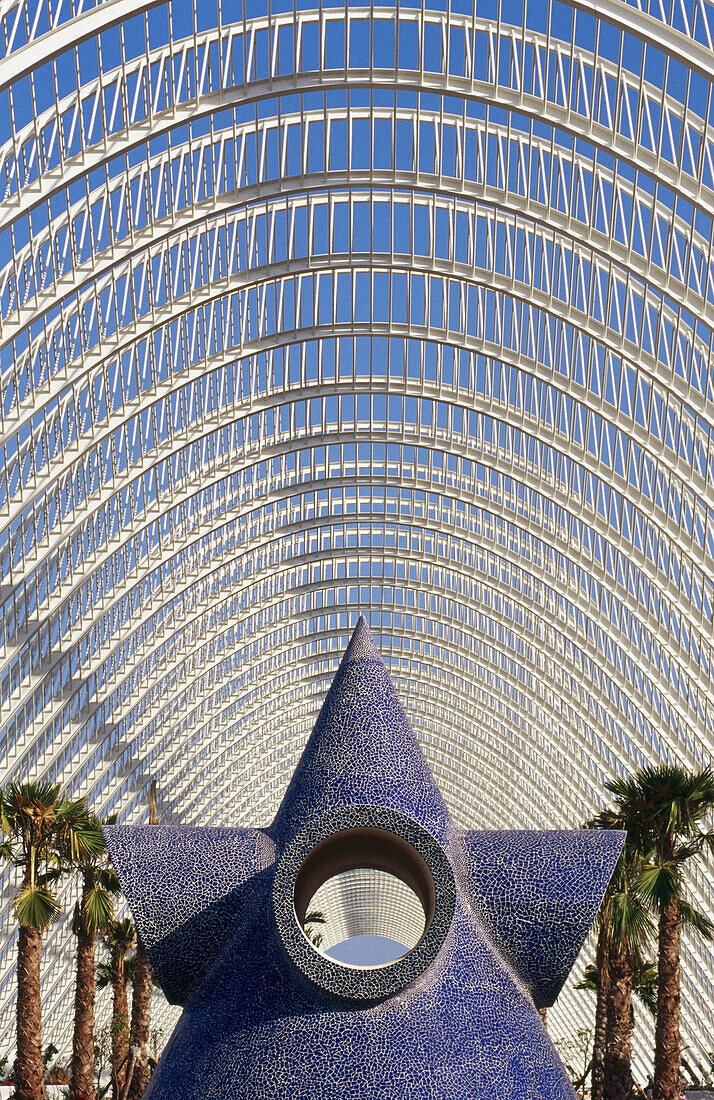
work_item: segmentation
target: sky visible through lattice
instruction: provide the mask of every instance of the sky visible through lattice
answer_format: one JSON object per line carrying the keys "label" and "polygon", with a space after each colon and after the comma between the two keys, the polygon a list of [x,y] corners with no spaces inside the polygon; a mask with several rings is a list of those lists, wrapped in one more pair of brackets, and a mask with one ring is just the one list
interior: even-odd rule
{"label": "sky visible through lattice", "polygon": [[[359,607],[367,616],[450,804],[465,825],[573,826],[599,806],[603,780],[654,759],[708,764],[714,746],[711,631],[714,600],[714,374],[711,369],[714,308],[714,134],[712,4],[701,0],[566,5],[514,0],[390,5],[166,3],[114,23],[111,4],[61,0],[10,1],[2,11],[0,84],[0,764],[5,778],[56,777],[98,809],[140,821],[153,775],[171,820],[212,822],[271,816]],[[690,1045],[702,1054],[714,997],[707,959],[689,951]],[[60,967],[47,981],[50,1018],[61,1018],[71,983]],[[0,1004],[12,995],[12,942],[0,957]],[[566,990],[562,1027],[580,1011]],[[60,955],[70,932],[60,924],[52,941]]]}

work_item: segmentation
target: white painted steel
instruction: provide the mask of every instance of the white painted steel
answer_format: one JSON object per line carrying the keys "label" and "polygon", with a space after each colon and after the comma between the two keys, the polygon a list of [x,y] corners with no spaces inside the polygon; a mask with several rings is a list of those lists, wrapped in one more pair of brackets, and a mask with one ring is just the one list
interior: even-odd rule
{"label": "white painted steel", "polygon": [[[2,777],[51,776],[129,822],[146,820],[148,782],[156,776],[168,820],[263,825],[273,814],[359,609],[366,613],[458,824],[508,828],[576,826],[602,804],[604,780],[656,759],[708,765],[714,745],[711,612],[714,607],[714,54],[714,9],[708,0],[527,2],[318,6],[273,3],[238,19],[236,4],[57,0],[3,0],[0,75],[0,766]],[[686,940],[683,1026],[688,1062],[703,1067],[714,1033],[714,975],[707,950]],[[67,1050],[72,984],[67,921],[47,934],[46,1037]],[[5,873],[0,958],[0,1050],[12,1045],[13,951]],[[568,985],[550,1019],[555,1038],[577,1031],[592,1007]],[[693,882],[695,900],[712,911],[706,869]]]}

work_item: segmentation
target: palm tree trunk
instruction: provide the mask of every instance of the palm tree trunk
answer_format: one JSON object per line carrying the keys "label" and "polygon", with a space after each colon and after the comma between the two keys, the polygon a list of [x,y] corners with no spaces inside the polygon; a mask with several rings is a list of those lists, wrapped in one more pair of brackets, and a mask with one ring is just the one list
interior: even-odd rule
{"label": "palm tree trunk", "polygon": [[[149,959],[137,928],[137,941],[132,1000],[131,1039],[132,1046],[137,1048],[138,1058],[134,1060],[128,1100],[140,1100],[148,1084],[150,1073],[148,1058],[148,1045],[150,1030],[153,971]],[[156,825],[159,821],[157,802],[157,781],[153,779],[150,786],[149,825]]]}
{"label": "palm tree trunk", "polygon": [[122,956],[120,961],[114,959],[112,963],[113,969],[113,1007],[112,1030],[112,1094],[113,1100],[121,1100],[124,1089],[126,1075],[129,1045],[127,985]]}
{"label": "palm tree trunk", "polygon": [[634,1087],[631,1068],[631,1046],[634,1017],[632,1003],[633,968],[629,950],[626,945],[620,947],[610,947],[609,972],[609,994],[607,1003],[608,1027],[608,1039],[605,1050],[604,1067],[604,1100],[630,1100]]}
{"label": "palm tree trunk", "polygon": [[600,926],[597,944],[596,959],[596,966],[598,981],[593,1044],[593,1057],[591,1087],[591,1100],[604,1100],[604,1060],[608,1034],[607,1019],[607,1007],[609,996],[610,974],[606,927],[604,921]]}
{"label": "palm tree trunk", "polygon": [[90,871],[85,871],[82,897],[78,915],[76,969],[75,1010],[71,1080],[71,1100],[94,1100],[95,1094],[94,1036],[95,1014],[95,934],[89,931],[84,913],[86,897],[93,884]]}
{"label": "palm tree trunk", "polygon": [[152,968],[141,938],[137,935],[137,944],[133,984],[131,1030],[131,1042],[133,1047],[137,1048],[137,1060],[135,1061],[128,1096],[130,1100],[140,1100],[146,1088],[149,1078],[148,1051],[147,1047],[150,1029],[152,982]]}
{"label": "palm tree trunk", "polygon": [[17,1048],[15,1064],[15,1094],[18,1100],[45,1100],[44,1069],[42,1058],[40,978],[41,974],[41,930],[20,924],[19,933],[17,973]]}
{"label": "palm tree trunk", "polygon": [[681,923],[679,898],[675,896],[670,902],[661,908],[659,923],[659,948],[657,1014],[655,1033],[655,1047],[653,1100],[679,1100],[681,1093],[680,1070],[680,953]]}

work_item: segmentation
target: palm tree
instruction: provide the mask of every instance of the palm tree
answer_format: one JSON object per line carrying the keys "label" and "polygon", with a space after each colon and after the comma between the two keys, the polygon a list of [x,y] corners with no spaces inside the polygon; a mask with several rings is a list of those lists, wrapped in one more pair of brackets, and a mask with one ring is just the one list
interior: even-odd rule
{"label": "palm tree", "polygon": [[125,1085],[126,1094],[129,1100],[140,1100],[147,1086],[149,1077],[148,1043],[150,1027],[153,974],[151,963],[137,931],[137,948],[133,959],[125,960],[133,965],[130,978],[133,987],[130,1038],[130,1054]]}
{"label": "palm tree", "polygon": [[631,1066],[631,1051],[634,1022],[632,995],[636,972],[642,968],[642,947],[654,929],[649,914],[632,886],[639,867],[638,855],[626,849],[621,862],[614,889],[609,900],[606,922],[608,941],[608,963],[609,975],[607,1005],[607,1038],[604,1061],[604,1100],[630,1100],[634,1090]]}
{"label": "palm tree", "polygon": [[[113,969],[111,961],[100,961],[96,967],[96,988],[100,991],[110,986],[113,991]],[[124,976],[127,987],[133,985],[135,961],[135,954],[131,955],[127,955],[124,960]]]}
{"label": "palm tree", "polygon": [[46,782],[8,784],[0,797],[0,817],[4,834],[10,838],[2,853],[20,869],[21,885],[15,899],[15,914],[19,923],[17,978],[17,1044],[15,1068],[15,1090],[18,1100],[44,1100],[45,1094],[41,1039],[41,1005],[40,986],[42,933],[59,912],[59,903],[51,888],[67,867],[67,862],[71,855],[89,857],[95,853],[98,841],[96,831],[88,815],[85,800],[71,800],[62,796],[60,787]]}
{"label": "palm tree", "polygon": [[99,831],[102,847],[96,855],[79,860],[82,883],[81,900],[76,904],[73,922],[73,931],[77,937],[75,1010],[70,1100],[94,1100],[95,1086],[94,1030],[95,1026],[95,941],[98,933],[108,929],[113,915],[113,899],[119,892],[119,882],[112,869],[101,864],[106,858],[106,849],[98,822],[94,819],[95,826]]}
{"label": "palm tree", "polygon": [[616,801],[618,818],[639,833],[642,850],[647,851],[647,864],[639,875],[638,890],[658,914],[658,971],[653,1094],[653,1100],[679,1100],[681,1093],[680,1066],[680,944],[683,919],[709,940],[714,936],[714,925],[690,905],[683,894],[683,868],[688,861],[699,856],[705,846],[714,847],[714,834],[701,828],[702,824],[714,810],[714,773],[709,769],[694,773],[678,765],[661,765],[643,769],[630,779],[622,779],[606,784]]}
{"label": "palm tree", "polygon": [[[654,1020],[656,1016],[657,994],[657,964],[653,962],[643,962],[642,964],[633,968],[633,981],[632,992]],[[584,969],[582,979],[576,984],[575,989],[588,990],[597,994],[600,989],[600,972],[596,964],[587,964]]]}
{"label": "palm tree", "polygon": [[[630,1100],[634,1089],[631,1066],[631,1051],[634,1022],[632,995],[636,977],[644,965],[642,950],[655,929],[646,907],[633,886],[642,864],[638,833],[632,828],[627,833],[625,844],[601,905],[596,959],[597,971],[597,994],[591,1094],[599,1100]],[[612,810],[605,810],[587,825],[591,828],[622,829],[626,826]]]}
{"label": "palm tree", "polygon": [[[592,987],[596,993],[596,1002],[591,1083],[591,1100],[604,1100],[604,1067],[605,1051],[608,1039],[607,1021],[608,1017],[607,1010],[610,981],[608,931],[605,916],[607,912],[613,888],[609,885],[603,901],[598,920],[598,934],[595,965],[593,968],[597,976],[597,984]],[[582,988],[591,988],[583,984]]]}
{"label": "palm tree", "polygon": [[608,1038],[605,1049],[604,1068],[604,1100],[631,1100],[634,1088],[631,1065],[632,1036],[634,1028],[632,997],[636,969],[641,965],[640,946],[650,927],[648,913],[632,889],[629,874],[624,870],[619,888],[611,896],[607,921],[608,925],[609,986],[607,1005],[607,1026]]}
{"label": "palm tree", "polygon": [[323,934],[314,928],[314,925],[319,924],[324,925],[328,920],[321,911],[314,910],[306,914],[303,924],[303,931],[312,944],[319,949],[323,941]]}
{"label": "palm tree", "polygon": [[[595,1050],[593,1051],[592,1076],[598,1090],[591,1088],[591,1098],[597,1095],[600,1099],[637,1093],[632,1078],[630,1058],[631,1039],[634,1029],[634,1017],[631,994],[635,995],[654,1018],[656,1008],[656,965],[638,958],[632,962],[629,989],[626,983],[624,998],[621,986],[614,996],[619,1005],[617,1013],[611,1006],[612,984],[606,931],[601,929],[599,940],[598,963],[586,965],[581,981],[577,983],[576,988],[591,990],[597,996],[595,1040],[600,1042],[600,1073],[596,1076]],[[619,980],[622,984],[622,969],[620,965]],[[598,1024],[602,1032],[601,1037],[597,1035]]]}
{"label": "palm tree", "polygon": [[[150,1031],[153,972],[149,958],[141,938],[137,931],[137,944],[134,968],[131,1025],[131,1041],[132,1055],[128,1072],[128,1100],[140,1100],[148,1084],[150,1075],[148,1046]],[[159,821],[157,806],[157,787],[156,780],[152,780],[150,788],[149,825],[157,825]]]}
{"label": "palm tree", "polygon": [[112,1100],[124,1100],[124,1096],[129,1048],[129,1023],[127,989],[127,954],[135,945],[135,929],[131,920],[126,918],[112,923],[103,938],[110,955],[111,981],[113,992],[113,1010],[111,1027],[112,1039]]}

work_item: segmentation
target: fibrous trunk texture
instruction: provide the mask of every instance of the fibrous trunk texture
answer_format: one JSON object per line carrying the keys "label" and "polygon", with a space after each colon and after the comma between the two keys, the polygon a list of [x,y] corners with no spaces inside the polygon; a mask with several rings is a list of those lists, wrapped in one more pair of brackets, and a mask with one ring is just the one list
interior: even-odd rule
{"label": "fibrous trunk texture", "polygon": [[41,930],[21,925],[19,931],[17,977],[17,1048],[15,1064],[15,1094],[18,1100],[45,1100],[44,1069],[42,1058],[40,978],[41,970]]}
{"label": "fibrous trunk texture", "polygon": [[149,1081],[148,1046],[150,1030],[152,982],[152,968],[147,954],[140,937],[138,936],[133,984],[131,1030],[131,1043],[136,1055],[128,1096],[129,1100],[140,1100]]}
{"label": "fibrous trunk texture", "polygon": [[77,932],[75,1011],[71,1081],[71,1100],[95,1100],[94,1028],[95,1024],[95,934],[88,929],[85,915],[85,898],[93,883],[85,878]]}
{"label": "fibrous trunk texture", "polygon": [[679,899],[675,898],[661,909],[659,924],[659,950],[657,1016],[655,1032],[655,1055],[653,1100],[680,1100],[681,1093],[680,1070],[680,951],[681,925]]}
{"label": "fibrous trunk texture", "polygon": [[593,1046],[593,1059],[591,1085],[591,1100],[604,1100],[604,1061],[607,1038],[607,1007],[609,992],[609,957],[607,941],[607,931],[603,923],[600,929],[597,946],[596,965],[598,980]]}
{"label": "fibrous trunk texture", "polygon": [[113,961],[113,1007],[112,1030],[112,1094],[113,1100],[122,1100],[126,1077],[129,1042],[129,1028],[126,978],[122,958],[121,962]]}
{"label": "fibrous trunk texture", "polygon": [[631,1047],[634,1018],[632,1004],[633,967],[629,950],[626,946],[616,947],[611,946],[609,953],[609,986],[607,1006],[607,1037],[604,1060],[604,1100],[631,1100],[634,1088],[631,1067]]}

